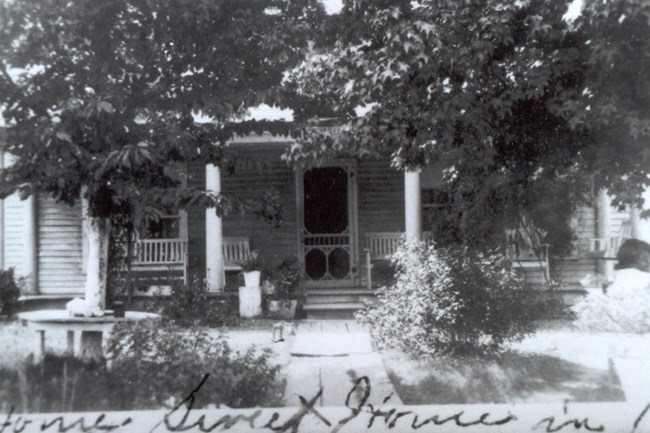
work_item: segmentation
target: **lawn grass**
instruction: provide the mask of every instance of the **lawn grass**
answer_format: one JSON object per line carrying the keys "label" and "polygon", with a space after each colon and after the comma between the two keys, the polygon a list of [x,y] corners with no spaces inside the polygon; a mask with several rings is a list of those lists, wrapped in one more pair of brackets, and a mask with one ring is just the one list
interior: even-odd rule
{"label": "lawn grass", "polygon": [[406,404],[451,404],[541,402],[569,400],[582,402],[599,401],[624,401],[624,394],[613,367],[606,371],[589,367],[552,356],[508,351],[498,357],[489,359],[441,357],[430,361],[419,361],[411,360],[401,354],[393,353],[384,357],[389,376],[398,394]]}

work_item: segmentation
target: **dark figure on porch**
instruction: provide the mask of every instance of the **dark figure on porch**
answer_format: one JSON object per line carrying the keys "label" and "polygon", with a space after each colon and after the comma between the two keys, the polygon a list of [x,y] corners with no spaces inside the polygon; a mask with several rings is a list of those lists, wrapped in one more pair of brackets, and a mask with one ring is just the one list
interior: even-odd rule
{"label": "dark figure on porch", "polygon": [[611,294],[613,293],[646,288],[650,290],[650,244],[637,239],[628,239],[621,246],[617,254],[617,263],[615,267],[614,281],[607,291]]}

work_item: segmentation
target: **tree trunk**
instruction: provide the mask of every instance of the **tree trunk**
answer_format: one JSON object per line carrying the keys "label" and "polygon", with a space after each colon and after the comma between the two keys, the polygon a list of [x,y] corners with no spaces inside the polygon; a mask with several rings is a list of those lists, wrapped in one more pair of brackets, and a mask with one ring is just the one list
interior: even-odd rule
{"label": "tree trunk", "polygon": [[85,288],[85,302],[89,310],[93,312],[102,313],[105,309],[106,292],[108,269],[108,258],[111,224],[110,219],[106,218],[86,217],[85,221],[88,241],[88,259],[87,274]]}

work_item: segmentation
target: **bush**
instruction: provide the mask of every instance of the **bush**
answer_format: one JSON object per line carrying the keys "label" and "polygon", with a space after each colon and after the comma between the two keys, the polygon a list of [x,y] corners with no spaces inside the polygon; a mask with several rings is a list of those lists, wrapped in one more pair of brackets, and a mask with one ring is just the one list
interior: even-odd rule
{"label": "bush", "polygon": [[206,284],[200,280],[196,279],[189,285],[177,283],[172,285],[172,291],[169,301],[165,302],[161,312],[163,319],[174,325],[181,327],[206,326],[214,327],[225,326],[233,326],[239,323],[237,298],[220,295],[212,295],[208,292]]}
{"label": "bush", "polygon": [[16,281],[14,275],[14,269],[11,268],[7,270],[0,270],[0,315],[11,315],[15,311],[18,304],[18,299],[20,295],[20,290],[19,285]]}
{"label": "bush", "polygon": [[12,406],[19,412],[59,412],[105,410],[111,407],[113,395],[108,391],[109,377],[104,362],[83,361],[68,355],[62,355],[46,354],[40,362],[36,363],[26,361],[16,370],[5,368],[0,369],[0,405],[6,413]]}
{"label": "bush", "polygon": [[0,409],[6,413],[13,406],[19,412],[41,412],[131,410],[161,409],[176,404],[189,395],[201,381],[206,373],[210,375],[198,393],[194,407],[202,408],[212,404],[233,407],[282,406],[282,383],[276,378],[280,367],[269,364],[269,351],[257,353],[253,347],[243,353],[232,352],[223,337],[212,337],[204,331],[182,329],[166,326],[156,321],[117,324],[108,343],[109,369],[106,362],[83,361],[74,357],[48,354],[39,363],[27,362],[17,370],[0,367]]}
{"label": "bush", "polygon": [[303,264],[294,256],[284,258],[269,274],[269,279],[274,288],[271,298],[275,300],[286,301],[299,298],[303,296],[302,284],[304,277]]}
{"label": "bush", "polygon": [[645,289],[639,289],[605,294],[599,291],[588,294],[571,308],[576,317],[574,324],[580,331],[612,332],[621,333],[650,333],[650,312],[647,307],[650,303],[650,292]]}
{"label": "bush", "polygon": [[112,374],[124,384],[115,391],[122,393],[114,399],[125,403],[124,407],[153,408],[159,407],[171,398],[177,400],[186,396],[199,384],[206,373],[211,375],[198,393],[195,407],[204,407],[210,404],[224,404],[230,407],[276,406],[282,404],[282,388],[276,379],[280,367],[269,365],[269,350],[256,354],[254,346],[244,353],[232,352],[223,336],[214,337],[199,329],[182,329],[172,326],[162,326],[154,320],[140,323],[127,323],[116,326],[109,342],[107,353],[112,362]]}
{"label": "bush", "polygon": [[377,302],[358,313],[356,318],[370,325],[372,337],[379,348],[396,347],[416,356],[429,356],[442,353],[457,355],[473,354],[488,355],[500,351],[506,342],[519,340],[535,330],[537,321],[560,306],[560,302],[549,299],[542,292],[529,289],[516,275],[505,253],[495,250],[482,253],[458,246],[440,249],[427,248],[422,242],[409,242],[401,247],[393,257],[396,268],[396,280],[393,285],[380,289]]}

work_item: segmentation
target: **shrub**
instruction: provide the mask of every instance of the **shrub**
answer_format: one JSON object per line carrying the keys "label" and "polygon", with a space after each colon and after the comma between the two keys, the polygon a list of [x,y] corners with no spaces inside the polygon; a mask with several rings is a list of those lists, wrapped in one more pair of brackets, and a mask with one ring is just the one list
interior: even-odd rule
{"label": "shrub", "polygon": [[16,281],[14,275],[14,268],[10,268],[6,270],[0,270],[0,315],[11,315],[15,310],[18,304],[18,299],[20,295],[20,290],[19,285]]}
{"label": "shrub", "polygon": [[154,320],[141,323],[126,323],[116,326],[109,341],[107,353],[112,365],[113,376],[123,385],[115,390],[122,393],[114,399],[126,403],[125,407],[157,408],[170,399],[182,399],[199,384],[206,373],[210,375],[197,396],[196,407],[204,407],[210,404],[224,404],[230,407],[251,407],[261,405],[271,406],[282,404],[282,389],[276,378],[280,367],[269,364],[269,350],[257,355],[254,346],[244,353],[232,352],[223,336],[210,336],[205,330],[193,329],[182,329],[172,326],[162,326]]}
{"label": "shrub", "polygon": [[614,332],[621,333],[650,333],[650,312],[647,307],[650,303],[650,292],[645,289],[640,289],[605,294],[599,291],[588,294],[570,309],[577,315],[574,324],[580,331]]}
{"label": "shrub", "polygon": [[178,327],[208,326],[213,327],[238,325],[239,321],[237,299],[227,296],[210,294],[205,283],[196,278],[191,284],[187,285],[176,283],[172,285],[172,292],[169,300],[163,304],[161,312],[163,319]]}
{"label": "shrub", "polygon": [[196,408],[222,404],[229,407],[282,406],[282,383],[276,378],[280,367],[269,364],[269,351],[256,352],[253,347],[243,353],[233,352],[223,337],[213,337],[201,330],[185,330],[164,325],[156,321],[117,324],[108,343],[109,369],[106,362],[83,361],[74,357],[48,354],[38,363],[26,362],[18,370],[0,367],[0,409],[6,413],[13,405],[17,412],[50,412],[160,409],[182,401],[200,383],[206,373],[210,375],[198,393],[195,404]]}
{"label": "shrub", "polygon": [[559,306],[558,302],[545,298],[543,293],[527,288],[514,272],[505,253],[496,250],[481,252],[458,246],[439,249],[427,248],[422,242],[408,242],[397,251],[393,258],[396,268],[396,280],[393,285],[380,289],[377,302],[358,313],[356,318],[370,325],[372,338],[379,347],[397,347],[415,356],[429,356],[441,353],[458,355],[469,354],[489,355],[500,351],[506,342],[519,340],[534,331],[537,321]]}
{"label": "shrub", "polygon": [[298,299],[303,295],[302,284],[304,276],[303,266],[296,256],[284,258],[272,271],[268,277],[275,289],[270,297],[275,300],[287,301],[293,299]]}
{"label": "shrub", "polygon": [[46,354],[42,360],[37,363],[26,361],[16,370],[8,368],[0,368],[1,383],[0,402],[4,410],[14,407],[18,412],[58,412],[104,410],[111,407],[112,394],[108,391],[107,386],[109,377],[104,362],[84,361],[68,355],[63,355]]}

